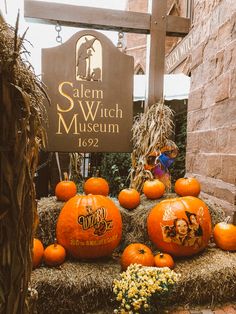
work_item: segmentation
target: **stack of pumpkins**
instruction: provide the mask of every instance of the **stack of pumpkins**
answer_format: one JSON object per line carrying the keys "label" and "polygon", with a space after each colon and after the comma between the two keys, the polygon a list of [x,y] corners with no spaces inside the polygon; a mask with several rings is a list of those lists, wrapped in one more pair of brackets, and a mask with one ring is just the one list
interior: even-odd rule
{"label": "stack of pumpkins", "polygon": [[[65,259],[67,252],[76,259],[92,259],[111,255],[120,242],[122,233],[122,221],[119,209],[109,197],[109,185],[104,178],[94,177],[87,180],[84,185],[84,195],[76,195],[77,191],[75,183],[67,179],[57,184],[55,192],[58,200],[66,202],[59,215],[56,228],[57,242],[44,249],[41,242],[37,239],[34,240],[33,264],[36,268],[44,259],[45,264],[51,266],[60,265]],[[211,218],[206,204],[198,198],[200,191],[200,183],[194,178],[180,178],[175,183],[175,191],[180,197],[163,200],[151,209],[147,219],[147,228],[149,237],[161,253],[155,256],[147,246],[141,243],[133,243],[127,246],[121,255],[121,265],[124,270],[132,263],[137,263],[147,266],[163,266],[174,267],[174,256],[191,256],[205,249],[212,233],[211,228]],[[214,227],[213,233],[216,244],[222,249],[231,251],[236,250],[236,225],[221,222]],[[129,210],[135,209],[140,203],[140,193],[131,187],[120,191],[118,198],[120,205]],[[162,197],[165,192],[165,186],[160,180],[146,180],[143,187],[143,192],[146,197],[154,200]]]}

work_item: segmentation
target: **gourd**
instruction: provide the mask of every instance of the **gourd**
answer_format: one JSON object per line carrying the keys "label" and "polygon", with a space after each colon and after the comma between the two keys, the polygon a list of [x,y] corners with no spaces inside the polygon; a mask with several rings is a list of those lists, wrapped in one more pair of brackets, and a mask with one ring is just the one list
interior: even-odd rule
{"label": "gourd", "polygon": [[55,241],[55,243],[48,246],[46,248],[44,251],[43,259],[45,264],[49,266],[58,266],[62,264],[65,260],[66,254],[66,252],[63,246],[62,246]]}
{"label": "gourd", "polygon": [[213,234],[216,245],[220,248],[224,250],[231,251],[236,251],[236,212],[235,210],[233,217],[233,222],[229,224],[229,218],[224,222],[217,223],[214,228],[213,230]]}
{"label": "gourd", "polygon": [[135,209],[140,203],[140,194],[136,189],[130,188],[125,189],[121,190],[118,196],[118,199],[121,206],[127,209]]}
{"label": "gourd", "polygon": [[147,228],[149,237],[159,250],[170,254],[174,256],[190,256],[204,250],[207,245],[211,235],[211,219],[207,205],[201,200],[195,197],[189,196],[184,197],[168,199],[162,201],[152,208],[147,219]]}
{"label": "gourd", "polygon": [[144,182],[143,188],[143,192],[148,199],[157,199],[161,197],[162,197],[165,192],[165,186],[160,180],[156,179],[152,180],[148,180]]}
{"label": "gourd", "polygon": [[129,265],[134,264],[140,264],[144,266],[154,266],[154,257],[152,252],[149,247],[141,243],[135,243],[128,245],[123,252],[121,258],[121,265],[123,270],[126,270]]}
{"label": "gourd", "polygon": [[113,251],[118,245],[121,239],[122,231],[122,222],[121,215],[118,208],[112,200],[102,195],[90,195],[77,195],[71,199],[65,204],[60,213],[58,218],[56,230],[56,235],[58,243],[62,245],[73,257],[80,259],[84,258],[88,259],[111,255]]}
{"label": "gourd", "polygon": [[195,178],[190,177],[188,178],[179,178],[175,183],[174,189],[175,189],[176,194],[180,195],[181,196],[193,196],[197,197],[199,194],[201,190],[201,187],[199,181]]}
{"label": "gourd", "polygon": [[57,200],[62,201],[67,201],[71,198],[76,195],[77,191],[77,189],[76,184],[68,179],[68,174],[66,173],[64,173],[64,180],[59,182],[56,186],[55,190],[55,194],[57,198]]}
{"label": "gourd", "polygon": [[168,267],[172,269],[173,267],[174,269],[174,261],[171,255],[170,255],[166,253],[158,253],[158,254],[154,256],[154,260],[155,266],[160,267]]}
{"label": "gourd", "polygon": [[107,196],[109,193],[109,185],[107,181],[103,178],[99,177],[92,177],[88,179],[85,182],[83,187],[85,194],[102,195]]}

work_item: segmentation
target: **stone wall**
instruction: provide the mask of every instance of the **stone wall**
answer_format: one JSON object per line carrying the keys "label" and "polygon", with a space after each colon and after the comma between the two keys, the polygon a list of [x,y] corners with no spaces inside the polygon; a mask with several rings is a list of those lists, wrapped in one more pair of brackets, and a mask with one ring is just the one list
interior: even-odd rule
{"label": "stone wall", "polygon": [[222,207],[228,213],[232,213],[235,204],[236,194],[236,78],[236,0],[215,0],[209,1],[195,0],[193,28],[193,48],[191,54],[191,63],[190,67],[191,75],[191,89],[189,97],[188,109],[187,144],[186,167],[187,175],[196,177],[200,180],[202,187],[202,192],[201,196],[208,199]]}

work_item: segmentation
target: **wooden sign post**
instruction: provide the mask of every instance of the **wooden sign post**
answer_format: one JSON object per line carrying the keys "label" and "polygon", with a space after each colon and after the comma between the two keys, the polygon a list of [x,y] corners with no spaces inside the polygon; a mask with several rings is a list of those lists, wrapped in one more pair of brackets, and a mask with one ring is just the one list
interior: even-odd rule
{"label": "wooden sign post", "polygon": [[135,12],[95,8],[71,5],[46,2],[31,0],[25,0],[25,16],[28,20],[51,24],[59,23],[61,25],[85,28],[112,30],[135,33],[150,34],[150,46],[149,81],[148,98],[147,103],[150,105],[159,101],[163,96],[163,91],[165,55],[165,35],[183,37],[188,34],[190,27],[190,19],[174,16],[170,16],[166,14],[167,10],[167,0],[152,0],[152,7],[151,14]]}

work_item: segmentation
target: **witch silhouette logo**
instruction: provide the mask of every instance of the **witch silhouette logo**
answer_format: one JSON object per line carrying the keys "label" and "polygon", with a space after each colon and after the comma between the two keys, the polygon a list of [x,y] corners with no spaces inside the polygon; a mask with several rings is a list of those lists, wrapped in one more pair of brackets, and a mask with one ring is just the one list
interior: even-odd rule
{"label": "witch silhouette logo", "polygon": [[102,81],[102,46],[99,40],[95,37],[91,35],[85,35],[80,38],[77,42],[76,47],[76,80],[83,81]]}

